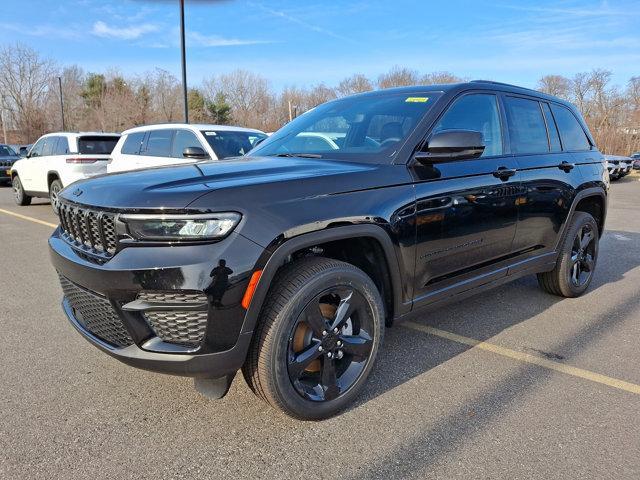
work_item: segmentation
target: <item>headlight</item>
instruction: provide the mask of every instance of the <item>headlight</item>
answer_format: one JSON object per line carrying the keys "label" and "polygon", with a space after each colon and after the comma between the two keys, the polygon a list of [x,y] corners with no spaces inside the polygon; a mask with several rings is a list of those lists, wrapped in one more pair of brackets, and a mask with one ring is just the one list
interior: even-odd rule
{"label": "headlight", "polygon": [[180,240],[189,241],[220,239],[228,235],[240,221],[241,217],[240,213],[230,212],[225,213],[194,215],[152,215],[138,214],[122,215],[118,218],[126,224],[129,234],[136,239],[155,241]]}

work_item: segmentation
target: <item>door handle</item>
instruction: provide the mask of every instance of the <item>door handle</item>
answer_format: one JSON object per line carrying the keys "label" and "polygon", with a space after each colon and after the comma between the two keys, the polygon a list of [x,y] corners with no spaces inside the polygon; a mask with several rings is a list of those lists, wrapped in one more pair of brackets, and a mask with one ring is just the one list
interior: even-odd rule
{"label": "door handle", "polygon": [[575,164],[567,162],[568,161],[562,161],[561,164],[558,165],[558,168],[562,170],[567,173],[571,171],[575,166]]}
{"label": "door handle", "polygon": [[493,176],[502,180],[505,181],[516,174],[517,170],[509,168],[502,166],[497,169],[497,170],[493,172]]}

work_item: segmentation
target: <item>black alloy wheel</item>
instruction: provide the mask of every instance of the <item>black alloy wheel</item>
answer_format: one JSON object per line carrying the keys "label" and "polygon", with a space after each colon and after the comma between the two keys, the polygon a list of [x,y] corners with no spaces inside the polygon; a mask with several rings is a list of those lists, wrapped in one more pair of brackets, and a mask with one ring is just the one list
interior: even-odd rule
{"label": "black alloy wheel", "polygon": [[575,236],[571,252],[570,275],[574,286],[580,287],[589,282],[593,273],[595,266],[595,236],[592,225],[586,224],[580,228]]}
{"label": "black alloy wheel", "polygon": [[314,401],[325,401],[337,398],[353,386],[362,373],[372,352],[373,342],[373,311],[361,294],[349,286],[331,288],[315,296],[301,312],[289,338],[288,367],[289,378],[296,390],[303,398]]}
{"label": "black alloy wheel", "polygon": [[551,294],[566,297],[577,297],[583,294],[589,286],[592,280],[598,257],[599,235],[598,225],[592,215],[586,212],[579,211],[574,213],[570,220],[565,234],[559,246],[558,255],[555,266],[551,271],[538,274],[538,281],[541,288]]}
{"label": "black alloy wheel", "polygon": [[384,307],[380,293],[371,278],[356,266],[337,260],[321,257],[306,257],[284,266],[272,281],[261,311],[248,355],[242,370],[245,379],[253,392],[276,408],[293,417],[306,420],[318,420],[333,416],[352,402],[363,387],[373,367],[384,333]]}

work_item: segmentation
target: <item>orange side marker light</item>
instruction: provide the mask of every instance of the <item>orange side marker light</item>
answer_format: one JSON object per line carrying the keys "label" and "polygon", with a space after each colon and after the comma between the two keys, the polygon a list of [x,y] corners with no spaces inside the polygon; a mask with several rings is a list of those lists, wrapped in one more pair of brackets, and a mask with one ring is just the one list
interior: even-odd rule
{"label": "orange side marker light", "polygon": [[242,306],[245,310],[248,309],[252,299],[254,293],[262,273],[262,270],[258,270],[253,272],[246,290],[241,303]]}

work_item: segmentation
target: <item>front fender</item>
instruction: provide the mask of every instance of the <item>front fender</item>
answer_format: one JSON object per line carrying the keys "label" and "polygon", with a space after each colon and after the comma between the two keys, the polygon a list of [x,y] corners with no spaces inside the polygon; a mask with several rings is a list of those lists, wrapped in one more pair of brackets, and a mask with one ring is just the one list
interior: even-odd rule
{"label": "front fender", "polygon": [[258,263],[262,265],[262,272],[250,305],[246,313],[241,333],[253,332],[264,301],[266,297],[270,286],[279,268],[286,263],[288,258],[292,253],[304,248],[327,242],[352,238],[370,237],[378,241],[382,247],[387,263],[391,278],[394,309],[394,317],[407,313],[411,310],[411,302],[402,302],[402,279],[399,267],[399,261],[391,238],[386,230],[381,226],[373,224],[360,224],[356,225],[339,226],[300,235],[286,240],[278,239],[278,246],[274,249],[265,250],[263,257]]}

